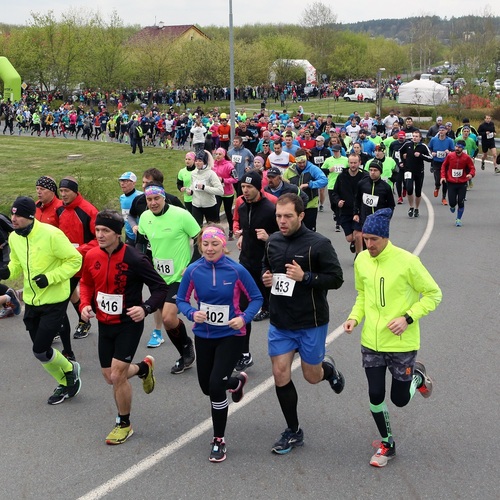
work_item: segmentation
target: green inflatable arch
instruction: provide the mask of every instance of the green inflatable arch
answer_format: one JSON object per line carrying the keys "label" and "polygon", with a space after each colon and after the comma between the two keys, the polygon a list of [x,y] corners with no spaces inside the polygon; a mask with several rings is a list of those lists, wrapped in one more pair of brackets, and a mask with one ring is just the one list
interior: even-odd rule
{"label": "green inflatable arch", "polygon": [[21,77],[6,57],[0,55],[0,78],[4,83],[4,92],[3,96],[5,100],[10,99],[10,102],[19,101],[21,97]]}

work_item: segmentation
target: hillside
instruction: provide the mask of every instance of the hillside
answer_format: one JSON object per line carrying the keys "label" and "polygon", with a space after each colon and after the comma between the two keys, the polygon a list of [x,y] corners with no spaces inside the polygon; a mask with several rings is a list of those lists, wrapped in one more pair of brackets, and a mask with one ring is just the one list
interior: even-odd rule
{"label": "hillside", "polygon": [[488,16],[468,16],[456,18],[442,19],[436,16],[429,16],[427,17],[413,17],[402,19],[383,19],[366,21],[349,24],[342,24],[338,25],[339,28],[356,32],[365,32],[377,36],[394,39],[402,43],[406,43],[410,42],[410,38],[415,29],[423,20],[432,23],[433,33],[436,37],[444,43],[448,42],[452,39],[461,39],[467,32],[483,33],[488,30],[492,32],[500,33],[500,17]]}

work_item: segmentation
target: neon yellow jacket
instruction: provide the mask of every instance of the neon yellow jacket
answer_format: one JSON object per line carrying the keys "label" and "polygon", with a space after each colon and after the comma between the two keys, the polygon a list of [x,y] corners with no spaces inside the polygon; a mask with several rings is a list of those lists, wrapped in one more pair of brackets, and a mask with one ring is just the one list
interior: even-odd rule
{"label": "neon yellow jacket", "polygon": [[[389,241],[385,249],[374,259],[367,250],[360,253],[355,261],[355,286],[358,293],[355,304],[348,318],[356,320],[359,325],[365,317],[361,335],[361,345],[379,352],[406,352],[420,349],[420,336],[419,319],[435,309],[442,299],[442,293],[439,287],[418,257],[401,248],[395,246]],[[400,337],[395,335],[386,327],[390,321],[406,314],[415,319]]]}
{"label": "neon yellow jacket", "polygon": [[[27,237],[21,236],[12,231],[9,237],[9,243],[11,251],[10,256],[11,260],[8,266],[10,271],[10,278],[14,279],[23,274],[24,278],[23,300],[26,304],[36,306],[59,303],[69,298],[70,290],[69,279],[79,271],[82,263],[82,257],[62,231],[55,227],[35,220],[33,228]],[[42,273],[47,277],[49,285],[45,288],[39,288],[32,278]]]}

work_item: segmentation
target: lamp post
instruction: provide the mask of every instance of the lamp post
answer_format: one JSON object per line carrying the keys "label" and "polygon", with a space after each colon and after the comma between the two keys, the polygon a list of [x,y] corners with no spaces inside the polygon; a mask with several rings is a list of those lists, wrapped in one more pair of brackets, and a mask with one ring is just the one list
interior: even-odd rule
{"label": "lamp post", "polygon": [[235,113],[234,84],[234,48],[233,25],[233,19],[232,0],[229,0],[229,38],[230,60],[230,120],[229,118],[230,130],[231,146],[234,138],[236,122],[235,121]]}
{"label": "lamp post", "polygon": [[377,74],[377,87],[378,85],[377,92],[377,107],[376,114],[381,115],[382,96],[381,87],[381,80],[382,72],[386,70],[385,68],[379,68]]}

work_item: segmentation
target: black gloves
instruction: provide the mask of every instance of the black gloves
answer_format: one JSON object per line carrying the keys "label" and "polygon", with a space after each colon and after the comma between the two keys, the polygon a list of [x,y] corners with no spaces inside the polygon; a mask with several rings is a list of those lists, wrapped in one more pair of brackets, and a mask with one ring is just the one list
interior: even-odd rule
{"label": "black gloves", "polygon": [[38,287],[42,289],[47,287],[49,283],[47,278],[46,275],[42,274],[40,274],[36,276],[32,279],[34,280]]}
{"label": "black gloves", "polygon": [[2,267],[4,268],[0,268],[0,280],[4,280],[9,278],[10,276],[10,271],[8,267]]}

